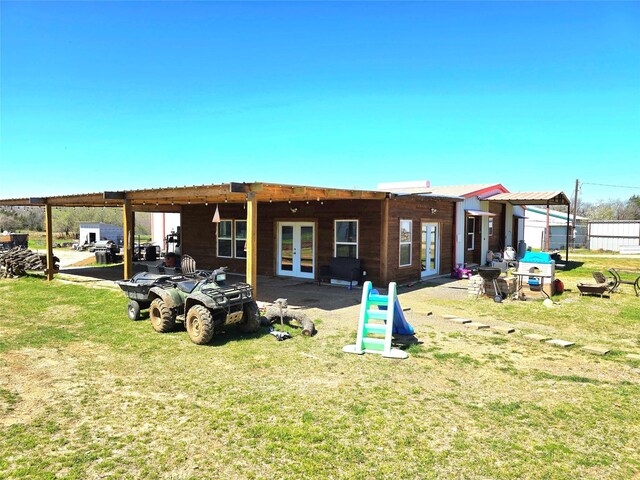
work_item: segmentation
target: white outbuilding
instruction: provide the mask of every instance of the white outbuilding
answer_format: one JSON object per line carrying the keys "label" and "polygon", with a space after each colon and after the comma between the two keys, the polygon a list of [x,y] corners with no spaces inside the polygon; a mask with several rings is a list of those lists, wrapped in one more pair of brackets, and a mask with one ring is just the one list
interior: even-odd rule
{"label": "white outbuilding", "polygon": [[93,243],[104,240],[111,240],[120,246],[123,242],[123,228],[119,226],[104,223],[86,222],[81,222],[79,225],[79,241],[80,245]]}

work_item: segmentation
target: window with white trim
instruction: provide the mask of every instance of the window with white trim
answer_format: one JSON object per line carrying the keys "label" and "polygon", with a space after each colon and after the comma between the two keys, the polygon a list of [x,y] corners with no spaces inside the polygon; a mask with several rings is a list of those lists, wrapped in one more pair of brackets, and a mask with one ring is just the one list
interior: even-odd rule
{"label": "window with white trim", "polygon": [[353,258],[358,258],[358,220],[336,220],[334,223],[334,257]]}
{"label": "window with white trim", "polygon": [[399,245],[399,266],[410,266],[412,262],[412,220],[400,220]]}
{"label": "window with white trim", "polygon": [[475,217],[469,216],[467,219],[467,243],[466,241],[467,250],[474,250],[475,232]]}
{"label": "window with white trim", "polygon": [[217,257],[232,258],[233,256],[232,246],[233,242],[233,229],[232,231],[233,224],[233,220],[221,220],[218,224],[217,253]]}
{"label": "window with white trim", "polygon": [[235,249],[234,253],[236,258],[246,258],[246,251],[247,229],[247,220],[234,220],[235,226],[234,233],[235,237],[234,242]]}
{"label": "window with white trim", "polygon": [[494,227],[494,221],[493,217],[489,217],[488,220],[488,235],[491,236],[493,235]]}

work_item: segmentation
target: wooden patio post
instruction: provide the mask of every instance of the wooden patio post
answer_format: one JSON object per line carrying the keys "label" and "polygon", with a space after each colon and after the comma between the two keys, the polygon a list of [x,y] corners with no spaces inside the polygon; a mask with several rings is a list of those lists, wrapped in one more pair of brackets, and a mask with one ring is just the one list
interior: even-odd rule
{"label": "wooden patio post", "polygon": [[247,196],[247,237],[246,276],[246,280],[253,288],[254,299],[257,297],[257,233],[258,221],[257,211],[258,205],[255,193],[249,193]]}
{"label": "wooden patio post", "polygon": [[46,262],[45,279],[48,281],[52,281],[54,277],[53,243],[52,240],[52,210],[51,205],[47,204],[45,206],[45,221],[46,243]]}
{"label": "wooden patio post", "polygon": [[386,285],[388,281],[388,244],[389,222],[389,198],[385,198],[382,203],[381,222],[381,231],[380,254],[380,278],[381,284]]}
{"label": "wooden patio post", "polygon": [[133,224],[134,220],[131,200],[125,199],[123,205],[123,245],[124,267],[124,278],[128,279],[133,276]]}

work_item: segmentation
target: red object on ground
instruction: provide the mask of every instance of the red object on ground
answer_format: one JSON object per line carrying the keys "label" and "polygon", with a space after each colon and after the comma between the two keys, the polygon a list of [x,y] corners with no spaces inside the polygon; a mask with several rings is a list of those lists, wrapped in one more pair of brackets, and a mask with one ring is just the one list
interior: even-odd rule
{"label": "red object on ground", "polygon": [[554,284],[556,294],[557,293],[562,294],[564,291],[564,286],[563,282],[559,279],[555,279]]}

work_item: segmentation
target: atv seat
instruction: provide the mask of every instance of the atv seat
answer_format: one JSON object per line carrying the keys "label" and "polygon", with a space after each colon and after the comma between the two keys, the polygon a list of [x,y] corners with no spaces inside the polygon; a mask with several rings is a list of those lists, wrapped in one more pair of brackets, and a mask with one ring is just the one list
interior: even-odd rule
{"label": "atv seat", "polygon": [[183,292],[189,294],[193,291],[198,282],[197,280],[187,280],[189,281],[184,281],[177,283],[177,288]]}

